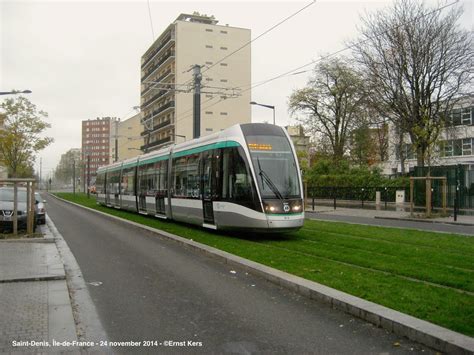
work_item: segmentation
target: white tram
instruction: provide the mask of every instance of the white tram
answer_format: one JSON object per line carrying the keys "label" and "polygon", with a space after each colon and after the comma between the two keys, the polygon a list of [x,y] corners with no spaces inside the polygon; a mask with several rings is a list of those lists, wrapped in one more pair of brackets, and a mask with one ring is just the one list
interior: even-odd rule
{"label": "white tram", "polygon": [[267,124],[240,124],[217,133],[179,144],[174,145],[130,159],[99,168],[96,181],[97,203],[109,206],[167,219],[190,223],[213,229],[224,230],[250,230],[260,232],[269,231],[273,232],[293,230],[302,227],[304,221],[303,200],[303,187],[295,149],[286,131],[278,126]]}

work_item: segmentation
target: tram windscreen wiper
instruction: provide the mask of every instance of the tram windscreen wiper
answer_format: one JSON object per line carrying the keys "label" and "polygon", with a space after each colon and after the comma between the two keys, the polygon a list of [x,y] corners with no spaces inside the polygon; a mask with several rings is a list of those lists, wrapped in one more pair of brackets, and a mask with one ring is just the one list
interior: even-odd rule
{"label": "tram windscreen wiper", "polygon": [[262,170],[260,162],[258,156],[257,159],[259,170],[259,174],[262,179],[262,188],[264,179],[266,183],[270,188],[275,195],[281,200],[283,200],[283,197],[280,192],[276,186],[265,171]]}

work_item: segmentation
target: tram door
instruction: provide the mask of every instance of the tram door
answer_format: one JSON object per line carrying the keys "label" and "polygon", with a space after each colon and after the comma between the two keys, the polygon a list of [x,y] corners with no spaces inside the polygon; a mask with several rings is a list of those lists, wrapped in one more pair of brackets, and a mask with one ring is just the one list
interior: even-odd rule
{"label": "tram door", "polygon": [[147,185],[148,181],[147,180],[147,165],[142,165],[138,167],[138,173],[137,171],[138,177],[138,186],[137,190],[138,198],[138,209],[140,213],[146,213],[147,211],[146,201]]}
{"label": "tram door", "polygon": [[156,189],[157,191],[155,199],[155,206],[157,215],[166,216],[165,201],[166,196],[167,198],[167,170],[168,160],[163,160],[165,161],[160,161],[156,163],[155,168],[156,166]]}
{"label": "tram door", "polygon": [[214,225],[213,197],[215,182],[215,176],[216,166],[213,156],[213,151],[208,151],[203,153],[201,163],[201,180],[202,184],[201,186],[203,206],[203,215],[204,223]]}

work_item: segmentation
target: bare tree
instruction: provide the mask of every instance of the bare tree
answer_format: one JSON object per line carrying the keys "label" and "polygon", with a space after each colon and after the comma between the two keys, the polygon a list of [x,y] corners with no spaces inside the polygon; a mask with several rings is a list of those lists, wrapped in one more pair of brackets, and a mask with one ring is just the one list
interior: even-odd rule
{"label": "bare tree", "polygon": [[289,98],[289,112],[294,113],[304,113],[299,120],[313,136],[318,136],[329,141],[332,152],[335,158],[339,159],[343,157],[346,149],[351,131],[360,124],[359,120],[363,117],[361,113],[361,106],[365,96],[362,89],[363,83],[361,76],[350,66],[346,60],[337,58],[321,61],[314,70],[315,76],[309,82],[307,87],[297,90]]}
{"label": "bare tree", "polygon": [[372,98],[398,126],[401,131],[408,134],[416,150],[418,166],[423,166],[432,145],[436,142],[445,123],[447,114],[465,89],[472,90],[471,86],[473,74],[473,52],[471,34],[457,27],[457,21],[462,13],[462,9],[458,8],[445,13],[438,9],[431,9],[422,3],[408,0],[398,0],[389,11],[380,11],[363,18],[363,26],[360,39],[353,44],[355,56],[366,74],[366,80],[378,94]]}

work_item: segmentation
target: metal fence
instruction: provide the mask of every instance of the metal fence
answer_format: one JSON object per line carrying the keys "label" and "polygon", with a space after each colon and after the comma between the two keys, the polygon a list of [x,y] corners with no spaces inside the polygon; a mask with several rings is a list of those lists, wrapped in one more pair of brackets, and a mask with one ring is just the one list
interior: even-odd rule
{"label": "metal fence", "polygon": [[387,207],[387,204],[396,202],[396,191],[402,190],[405,191],[405,199],[409,198],[409,187],[401,186],[385,186],[371,187],[367,186],[361,187],[345,187],[323,186],[322,187],[308,186],[307,189],[307,201],[314,210],[317,200],[327,200],[326,203],[331,202],[335,209],[338,203],[341,204],[345,202],[350,203],[355,207],[358,205],[363,208],[369,203],[373,204],[376,200],[376,192],[380,191],[380,204]]}
{"label": "metal fence", "polygon": [[[468,165],[455,165],[451,166],[447,166],[423,167],[425,168],[416,167],[412,175],[416,177],[426,176],[429,174],[434,177],[439,177],[443,176],[447,178],[447,203],[448,207],[454,207],[457,198],[457,207],[463,209],[470,209],[474,208],[474,170],[470,170]],[[442,182],[433,180],[432,183],[432,204],[436,207],[440,206],[442,202]],[[415,184],[415,194],[414,199],[416,205],[424,205],[426,196],[425,191],[425,181],[417,181]]]}
{"label": "metal fence", "polygon": [[[363,207],[369,203],[374,203],[376,199],[376,192],[380,190],[381,198],[381,205],[387,207],[387,204],[396,203],[396,191],[401,190],[405,191],[405,202],[409,202],[410,191],[408,186],[370,186],[348,187],[322,186],[315,186],[307,185],[307,203],[314,206],[318,200],[323,200],[326,205],[330,203],[336,207],[337,204],[349,203],[355,207]],[[452,208],[456,205],[458,209],[474,209],[474,170],[470,170],[468,165],[454,165],[452,166],[444,166],[425,168],[416,168],[410,175],[416,177],[423,177],[429,175],[433,177],[447,177],[447,207]],[[414,186],[414,204],[421,207],[425,206],[426,196],[426,181],[422,180],[417,180]],[[431,192],[432,194],[432,208],[442,208],[442,181],[438,180],[432,180]]]}

